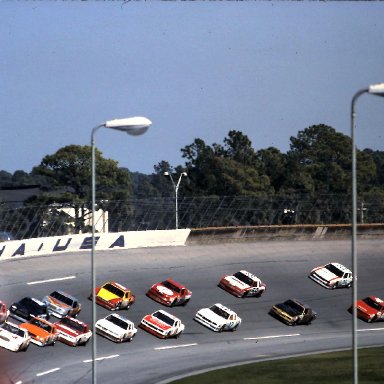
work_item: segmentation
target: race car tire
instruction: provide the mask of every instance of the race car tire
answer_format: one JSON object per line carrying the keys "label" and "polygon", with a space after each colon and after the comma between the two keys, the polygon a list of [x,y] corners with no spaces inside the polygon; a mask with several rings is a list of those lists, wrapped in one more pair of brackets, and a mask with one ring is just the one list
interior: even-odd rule
{"label": "race car tire", "polygon": [[191,300],[189,299],[188,299],[182,303],[182,306],[184,306]]}
{"label": "race car tire", "polygon": [[26,352],[29,346],[28,344],[28,346],[24,348],[20,348],[17,352]]}
{"label": "race car tire", "polygon": [[135,336],[135,334],[133,335],[132,336],[128,338],[128,342],[131,342]]}
{"label": "race car tire", "polygon": [[376,320],[377,316],[376,315],[374,316],[373,317],[368,319],[367,322],[370,323]]}

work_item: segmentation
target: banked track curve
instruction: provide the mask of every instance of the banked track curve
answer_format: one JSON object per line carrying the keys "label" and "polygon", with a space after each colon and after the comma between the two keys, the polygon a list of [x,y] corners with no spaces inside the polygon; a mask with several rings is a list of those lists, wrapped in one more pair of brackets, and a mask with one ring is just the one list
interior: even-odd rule
{"label": "banked track curve", "polygon": [[[114,280],[130,287],[136,295],[137,301],[131,309],[121,312],[137,325],[143,316],[161,307],[144,295],[151,284],[169,277],[187,285],[193,292],[192,299],[186,306],[168,309],[186,324],[186,330],[179,339],[160,340],[140,329],[131,343],[117,344],[97,336],[97,383],[120,384],[147,384],[165,382],[170,378],[220,366],[328,350],[351,348],[352,319],[347,309],[351,303],[352,293],[349,289],[326,290],[307,278],[308,272],[315,267],[334,260],[351,267],[351,241],[320,241],[251,242],[164,248],[139,249],[101,252],[96,253],[97,283]],[[83,303],[79,319],[91,323],[91,303],[87,299],[90,292],[90,253],[68,254],[21,259],[0,262],[0,297],[9,305],[27,295],[40,298],[55,289],[62,289],[77,297]],[[83,384],[91,382],[91,346],[72,348],[60,343],[52,347],[38,347],[32,344],[26,353],[16,353],[0,349],[0,383],[42,383]],[[360,240],[358,244],[358,298],[370,295],[384,296],[384,267],[383,258],[384,240]],[[226,305],[237,312],[244,321],[236,332],[214,333],[192,320],[197,310],[217,302]],[[216,286],[221,275],[235,272],[244,268],[260,277],[267,285],[267,291],[259,298],[236,298]],[[319,317],[309,326],[289,327],[267,315],[271,306],[289,298],[298,298],[311,305]],[[384,345],[384,323],[369,324],[359,321],[359,346]],[[97,318],[105,316],[109,311],[98,307]]]}

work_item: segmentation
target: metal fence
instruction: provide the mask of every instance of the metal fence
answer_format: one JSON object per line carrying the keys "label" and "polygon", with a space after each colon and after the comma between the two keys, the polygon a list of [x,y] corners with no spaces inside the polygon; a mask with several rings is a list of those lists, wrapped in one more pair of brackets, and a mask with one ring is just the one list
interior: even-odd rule
{"label": "metal fence", "polygon": [[[219,227],[294,224],[347,224],[351,222],[351,199],[343,195],[326,195],[317,197],[297,196],[263,199],[247,196],[225,197],[183,197],[178,200],[178,218],[179,228],[196,228]],[[89,210],[82,209],[83,215],[79,218],[75,219],[64,210],[65,204],[51,206],[33,206],[20,203],[10,207],[4,204],[0,204],[0,232],[7,232],[17,239],[22,239],[49,236],[57,236],[66,234],[82,232],[91,232],[91,227],[85,224],[85,220],[89,220]],[[102,207],[108,214],[107,225],[109,232],[151,230],[171,229],[175,228],[176,206],[174,198],[148,198],[146,199],[131,199],[127,201],[110,201]],[[358,223],[384,223],[384,202],[379,198],[372,198],[368,201],[359,201]]]}

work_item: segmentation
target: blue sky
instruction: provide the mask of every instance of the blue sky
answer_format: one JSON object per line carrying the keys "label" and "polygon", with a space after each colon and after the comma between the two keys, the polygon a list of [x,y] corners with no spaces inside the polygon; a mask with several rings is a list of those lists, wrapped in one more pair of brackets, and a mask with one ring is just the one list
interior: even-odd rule
{"label": "blue sky", "polygon": [[[92,128],[110,119],[144,115],[153,121],[153,125],[144,136],[132,137],[120,132],[104,129],[97,131],[96,144],[105,157],[118,161],[119,165],[146,174],[153,173],[153,166],[164,160],[175,166],[184,164],[180,149],[200,138],[208,145],[222,143],[230,130],[238,130],[248,136],[256,150],[273,146],[285,152],[289,149],[290,138],[310,125],[326,124],[345,134],[350,135],[350,105],[353,94],[360,89],[384,81],[384,2],[278,2],[228,1],[125,2],[113,1],[83,2],[4,2],[0,2],[0,57],[2,69],[0,73],[1,137],[0,170],[29,172],[48,154],[53,154],[60,148],[70,144],[89,145]],[[364,94],[357,103],[357,144],[360,149],[384,150],[384,98]]]}

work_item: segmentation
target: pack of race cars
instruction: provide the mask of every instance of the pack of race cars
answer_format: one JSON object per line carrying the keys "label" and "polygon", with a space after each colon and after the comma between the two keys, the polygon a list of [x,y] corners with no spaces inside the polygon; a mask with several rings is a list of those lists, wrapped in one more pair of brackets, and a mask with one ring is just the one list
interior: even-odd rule
{"label": "pack of race cars", "polygon": [[[27,296],[8,306],[0,300],[0,346],[15,352],[27,350],[31,342],[39,346],[52,345],[59,341],[71,346],[86,345],[92,336],[91,327],[76,318],[81,310],[81,305],[75,297],[61,290],[55,290],[41,300]],[[96,333],[114,342],[119,343],[132,341],[138,330],[133,322],[116,311],[128,309],[135,303],[136,297],[128,287],[113,281],[109,281],[96,288],[95,292],[90,294],[89,299],[112,312],[105,317],[96,321],[95,325]],[[242,324],[242,319],[231,309],[220,303],[215,303],[209,307],[198,310],[193,319],[213,332],[234,331]],[[266,284],[253,274],[245,270],[241,270],[233,274],[222,276],[217,285],[224,290],[238,298],[259,297],[266,292]],[[138,327],[162,339],[179,337],[185,331],[185,324],[167,310],[160,309],[143,317]],[[166,279],[151,286],[146,293],[147,297],[166,307],[184,306],[192,299],[192,292],[184,285],[172,279]],[[309,324],[317,318],[317,313],[309,306],[298,299],[293,298],[272,306],[268,314],[288,325]],[[327,289],[348,288],[353,284],[352,272],[340,263],[332,262],[309,271],[309,278]],[[384,320],[384,301],[376,297],[370,296],[356,302],[358,318],[368,322]],[[10,317],[19,321],[21,325],[9,321]],[[59,320],[53,322],[49,320],[52,316]],[[352,306],[347,310],[352,313]]]}

